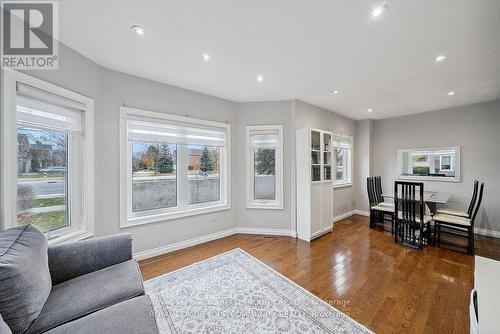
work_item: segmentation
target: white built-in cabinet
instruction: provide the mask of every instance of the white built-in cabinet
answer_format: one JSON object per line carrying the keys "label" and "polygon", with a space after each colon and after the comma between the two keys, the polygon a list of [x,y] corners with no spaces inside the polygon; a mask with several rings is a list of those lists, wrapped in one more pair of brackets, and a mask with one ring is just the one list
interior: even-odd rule
{"label": "white built-in cabinet", "polygon": [[309,241],[325,233],[331,231],[333,222],[332,178],[333,172],[332,165],[333,161],[332,152],[332,140],[333,134],[330,132],[309,128],[296,129],[296,158],[297,188],[297,235],[301,240]]}

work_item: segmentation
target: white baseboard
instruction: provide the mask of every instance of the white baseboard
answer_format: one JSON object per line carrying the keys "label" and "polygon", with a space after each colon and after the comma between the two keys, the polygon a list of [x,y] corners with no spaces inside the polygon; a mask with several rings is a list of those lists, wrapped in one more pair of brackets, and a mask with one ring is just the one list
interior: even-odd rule
{"label": "white baseboard", "polygon": [[193,246],[214,240],[236,234],[237,232],[237,228],[228,229],[207,235],[186,240],[162,246],[148,250],[134,253],[133,257],[137,260],[141,260],[164,254],[185,248]]}
{"label": "white baseboard", "polygon": [[353,214],[365,216],[368,217],[370,216],[370,212],[369,211],[359,210],[354,210],[353,212],[355,213]]}
{"label": "white baseboard", "polygon": [[343,213],[334,217],[333,218],[333,223],[337,222],[341,220],[349,217],[353,215],[354,213],[353,211],[349,211],[344,213]]}
{"label": "white baseboard", "polygon": [[474,233],[482,235],[496,238],[500,238],[500,231],[489,230],[487,229],[478,228],[474,228]]}
{"label": "white baseboard", "polygon": [[285,229],[272,229],[260,228],[238,227],[228,229],[210,234],[162,246],[148,250],[134,253],[133,257],[137,260],[142,260],[161,255],[185,248],[208,242],[214,240],[240,233],[243,234],[269,235],[278,236],[287,236],[296,237],[296,232]]}
{"label": "white baseboard", "polygon": [[280,236],[291,236],[295,237],[295,232],[293,232],[287,229],[275,229],[259,228],[241,227],[237,227],[236,229],[236,233],[247,234],[267,235]]}

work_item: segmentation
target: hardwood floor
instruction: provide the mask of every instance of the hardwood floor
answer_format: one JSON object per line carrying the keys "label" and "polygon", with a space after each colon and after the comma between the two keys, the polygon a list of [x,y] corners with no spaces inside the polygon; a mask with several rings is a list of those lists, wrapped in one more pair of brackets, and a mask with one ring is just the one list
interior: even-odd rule
{"label": "hardwood floor", "polygon": [[[469,295],[473,285],[473,257],[456,251],[428,246],[422,252],[396,245],[388,232],[368,228],[368,217],[353,216],[335,224],[333,231],[309,243],[289,237],[269,237],[239,234],[142,261],[140,267],[145,280],[160,275],[238,247],[244,250],[369,328],[377,333],[469,333]],[[483,255],[500,255],[500,243],[489,238],[478,238],[476,246]]]}

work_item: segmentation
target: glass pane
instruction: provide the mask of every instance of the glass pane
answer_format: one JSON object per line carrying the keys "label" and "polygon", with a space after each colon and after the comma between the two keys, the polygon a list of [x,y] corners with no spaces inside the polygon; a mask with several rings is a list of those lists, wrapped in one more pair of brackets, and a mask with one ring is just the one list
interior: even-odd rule
{"label": "glass pane", "polygon": [[188,204],[192,204],[216,201],[220,201],[220,166],[221,152],[219,147],[188,145]]}
{"label": "glass pane", "polygon": [[254,199],[267,200],[274,200],[276,195],[275,182],[276,173],[275,172],[275,154],[276,152],[274,148],[254,148]]}
{"label": "glass pane", "polygon": [[321,148],[320,141],[320,132],[312,131],[311,134],[311,149],[314,150],[318,150],[318,152]]}
{"label": "glass pane", "polygon": [[177,181],[176,172],[177,146],[174,144],[132,141],[132,211],[138,211],[174,207],[177,205]]}
{"label": "glass pane", "polygon": [[311,173],[312,181],[320,181],[321,179],[321,170],[319,165],[316,165],[311,167]]}
{"label": "glass pane", "polygon": [[67,158],[68,136],[65,132],[52,130],[31,129],[24,127],[18,127],[17,132],[18,145],[17,150],[18,173],[17,186],[17,214],[18,224],[34,224],[45,232],[70,225],[67,213]]}
{"label": "glass pane", "polygon": [[324,179],[327,180],[331,180],[331,167],[329,166],[325,166],[324,169]]}
{"label": "glass pane", "polygon": [[331,135],[326,133],[324,133],[323,139],[324,147],[324,151],[329,151],[330,149],[330,145]]}
{"label": "glass pane", "polygon": [[412,155],[412,174],[417,175],[427,175],[431,172],[430,169],[430,157],[429,155],[421,154],[416,154]]}
{"label": "glass pane", "polygon": [[346,150],[342,148],[336,148],[335,151],[335,164],[336,162],[335,179],[338,180],[344,180],[345,178],[345,168],[346,154]]}

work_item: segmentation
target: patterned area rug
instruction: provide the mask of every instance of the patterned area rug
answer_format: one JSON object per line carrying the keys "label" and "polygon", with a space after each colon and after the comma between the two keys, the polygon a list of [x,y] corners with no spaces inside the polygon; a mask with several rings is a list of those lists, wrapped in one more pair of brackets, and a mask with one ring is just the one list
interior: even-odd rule
{"label": "patterned area rug", "polygon": [[145,288],[153,303],[156,319],[161,334],[178,333],[347,333],[373,333],[366,328],[250,255],[238,248],[195,264],[144,282]]}

